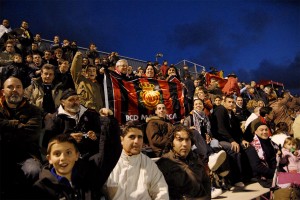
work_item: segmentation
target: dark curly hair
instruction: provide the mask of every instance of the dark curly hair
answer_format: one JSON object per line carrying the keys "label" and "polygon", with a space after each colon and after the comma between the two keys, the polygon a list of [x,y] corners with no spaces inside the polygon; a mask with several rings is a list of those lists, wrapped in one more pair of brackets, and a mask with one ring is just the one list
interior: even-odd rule
{"label": "dark curly hair", "polygon": [[171,150],[173,147],[173,142],[176,135],[176,133],[181,132],[179,131],[184,131],[188,133],[189,137],[191,140],[191,145],[195,144],[194,143],[194,135],[192,130],[187,127],[182,125],[183,124],[177,124],[179,125],[175,125],[171,132],[171,133],[168,139],[167,149],[165,150]]}

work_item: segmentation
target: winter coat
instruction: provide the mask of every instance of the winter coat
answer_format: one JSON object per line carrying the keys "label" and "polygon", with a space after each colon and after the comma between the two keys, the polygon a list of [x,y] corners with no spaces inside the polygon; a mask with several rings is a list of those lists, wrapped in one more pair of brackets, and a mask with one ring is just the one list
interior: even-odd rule
{"label": "winter coat", "polygon": [[[230,143],[234,141],[238,143],[242,142],[242,131],[240,127],[238,119],[237,119],[232,111],[229,113],[230,112],[222,105],[220,105],[215,108],[212,114],[211,119],[211,130],[213,135],[217,140],[221,141],[225,141]],[[232,116],[230,118],[229,114]]]}
{"label": "winter coat", "polygon": [[165,178],[169,188],[170,199],[184,199],[188,198],[195,199],[210,199],[211,188],[210,179],[206,173],[205,168],[201,160],[195,153],[191,152],[186,159],[181,159],[175,155],[173,151],[171,151],[161,157],[156,163],[159,168],[163,174]]}
{"label": "winter coat", "polygon": [[293,124],[292,127],[294,135],[294,138],[296,138],[300,139],[300,115],[298,115],[295,119]]}
{"label": "winter coat", "polygon": [[82,133],[86,133],[89,131],[94,131],[98,139],[94,141],[89,138],[84,137],[78,145],[81,156],[89,157],[99,151],[99,140],[101,127],[100,122],[99,114],[97,111],[83,107],[83,106],[80,107],[80,111],[78,115],[78,119],[76,119],[65,111],[61,105],[57,111],[54,115],[53,121],[53,125],[51,130],[45,132],[43,143],[43,146],[46,147],[50,139],[59,134],[68,134],[81,132]]}
{"label": "winter coat", "polygon": [[250,162],[249,162],[253,172],[253,175],[258,178],[258,182],[264,187],[271,187],[272,181],[276,167],[276,153],[274,148],[271,143],[271,139],[262,139],[258,138],[260,141],[264,157],[263,159],[259,157],[258,153],[254,147],[254,146],[250,145],[249,147],[245,149],[245,152]]}
{"label": "winter coat", "polygon": [[14,62],[10,65],[6,66],[6,71],[4,75],[3,75],[4,80],[5,80],[11,76],[13,76],[21,80],[22,83],[24,88],[28,87],[30,85],[31,81],[30,77],[29,76],[30,72],[31,72],[29,67],[22,63],[16,63]]}
{"label": "winter coat", "polygon": [[[89,200],[100,199],[101,193],[101,189],[108,177],[111,172],[115,166],[120,156],[122,149],[119,134],[119,130],[115,130],[108,133],[103,133],[107,135],[105,145],[99,144],[99,153],[98,153],[91,157],[89,161],[80,159],[76,162],[72,172],[72,176],[71,179],[73,187],[69,185],[65,178],[58,177],[53,171],[51,166],[46,166],[40,174],[40,178],[34,185],[34,197],[31,199],[47,199],[58,200],[62,199],[71,200]],[[114,126],[116,124],[110,124]],[[112,129],[117,127],[111,127]]]}
{"label": "winter coat", "polygon": [[[44,91],[43,87],[43,83],[41,77],[40,77],[35,80],[32,81],[32,84],[25,89],[24,96],[28,98],[30,102],[40,108],[44,107],[43,106]],[[58,83],[54,82],[52,84],[53,86],[52,91],[52,95],[56,109],[60,104],[60,99],[63,91],[62,90],[62,83]]]}
{"label": "winter coat", "polygon": [[73,60],[70,71],[74,82],[77,93],[81,98],[81,103],[86,107],[97,110],[98,111],[102,108],[104,107],[104,95],[103,88],[102,84],[100,84],[95,80],[93,81],[81,75],[82,71],[82,55],[76,53]]}
{"label": "winter coat", "polygon": [[282,99],[278,100],[269,104],[272,109],[271,113],[268,116],[268,118],[272,119],[272,121],[276,124],[280,123],[278,122],[286,122],[289,128],[288,132],[292,134],[293,132],[292,128],[293,120],[291,116],[289,115],[288,110],[289,109],[287,105],[287,103],[291,100],[289,96],[287,96]]}
{"label": "winter coat", "polygon": [[154,117],[147,118],[146,123],[147,121],[146,133],[149,143],[150,146],[157,157],[160,157],[165,149],[167,144],[169,140],[169,137],[171,133],[173,126],[170,122],[165,119],[161,118],[157,116],[152,116]]}
{"label": "winter coat", "polygon": [[42,117],[41,110],[35,106],[30,104],[25,98],[21,102],[16,109],[10,109],[7,105],[4,97],[2,97],[0,103],[0,161],[1,165],[0,169],[1,179],[1,186],[0,190],[1,194],[1,198],[7,195],[7,197],[16,198],[25,198],[25,193],[30,192],[24,188],[26,187],[30,187],[31,182],[34,177],[33,173],[27,174],[23,174],[25,172],[29,172],[28,167],[22,172],[23,164],[26,160],[34,158],[41,160],[41,156],[39,146],[39,140],[41,132],[40,132],[42,124]]}
{"label": "winter coat", "polygon": [[125,199],[129,200],[142,199],[146,200],[150,199],[165,200],[169,199],[168,192],[168,186],[165,180],[163,175],[160,171],[157,166],[150,158],[145,155],[141,153],[137,155],[128,156],[123,150],[120,158],[117,164],[108,179],[105,188],[107,192],[109,199]]}
{"label": "winter coat", "polygon": [[21,162],[28,158],[32,157],[29,155],[33,155],[39,158],[40,157],[38,144],[39,140],[42,122],[42,117],[41,110],[35,106],[30,104],[25,98],[22,101],[15,110],[9,108],[7,105],[4,97],[2,97],[0,104],[0,130],[1,156],[3,152],[5,156],[9,157],[17,162]]}

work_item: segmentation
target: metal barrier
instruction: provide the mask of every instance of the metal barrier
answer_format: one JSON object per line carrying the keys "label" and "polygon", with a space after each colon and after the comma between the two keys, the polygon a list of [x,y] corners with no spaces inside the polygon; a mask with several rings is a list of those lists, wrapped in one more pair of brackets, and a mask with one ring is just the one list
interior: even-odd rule
{"label": "metal barrier", "polygon": [[[188,65],[190,73],[197,77],[204,69],[205,72],[205,67],[203,66],[187,60],[183,60],[174,65],[176,66],[180,72],[182,70],[184,65]],[[137,59],[119,55],[120,58],[125,59],[129,62],[127,63],[132,66],[134,70],[141,66],[144,68],[146,67],[147,61]],[[102,51],[96,51],[100,53],[100,57],[108,56],[111,53]],[[83,54],[84,53],[88,50],[88,48],[77,46],[79,51],[80,50]],[[45,39],[42,39],[42,41],[43,41],[50,45],[53,41]]]}
{"label": "metal barrier", "polygon": [[202,71],[206,71],[205,67],[201,65],[195,63],[187,60],[183,60],[181,61],[176,64],[175,65],[176,68],[179,69],[179,73],[182,69],[183,71],[183,66],[187,65],[189,69],[189,72],[195,77],[193,78],[197,78],[200,75]]}
{"label": "metal barrier", "polygon": [[[133,66],[133,68],[134,70],[140,66],[142,66],[144,68],[146,67],[147,61],[137,59],[124,56],[120,55],[119,54],[119,58],[124,59],[126,59],[127,60],[129,65]],[[97,51],[100,55],[100,57],[108,56],[110,53],[102,51],[98,51],[97,49]],[[87,53],[85,52],[89,49],[88,48],[77,46],[78,50],[82,52],[83,53]],[[42,41],[43,41],[50,45],[50,44],[54,42],[53,41],[45,39],[42,39]]]}

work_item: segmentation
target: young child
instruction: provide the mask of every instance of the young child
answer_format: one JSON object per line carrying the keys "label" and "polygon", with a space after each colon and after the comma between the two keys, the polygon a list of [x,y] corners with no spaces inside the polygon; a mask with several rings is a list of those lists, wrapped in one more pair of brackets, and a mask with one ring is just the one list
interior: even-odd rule
{"label": "young child", "polygon": [[284,142],[284,144],[282,150],[282,158],[281,163],[287,165],[283,168],[287,171],[285,172],[296,173],[300,173],[300,150],[298,150],[297,145],[297,140],[291,137],[287,137]]}
{"label": "young child", "polygon": [[[117,162],[121,152],[121,146],[118,131],[117,134],[111,134],[110,137],[111,140],[107,140],[109,144],[105,144],[103,151],[91,157],[89,162],[80,159],[76,140],[75,139],[64,134],[59,135],[50,140],[48,145],[46,158],[49,162],[49,165],[43,168],[38,181],[34,185],[34,199],[74,199],[78,200],[85,199],[99,199],[102,187]],[[103,160],[99,159],[103,153]]]}

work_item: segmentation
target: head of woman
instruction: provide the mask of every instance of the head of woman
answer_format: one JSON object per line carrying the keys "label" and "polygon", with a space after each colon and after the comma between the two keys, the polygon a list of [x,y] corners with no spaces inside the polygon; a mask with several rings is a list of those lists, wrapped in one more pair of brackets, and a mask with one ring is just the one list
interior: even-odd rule
{"label": "head of woman", "polygon": [[145,76],[148,78],[155,78],[156,74],[156,71],[152,64],[149,64],[145,69]]}
{"label": "head of woman", "polygon": [[194,110],[199,111],[197,112],[203,111],[204,107],[203,100],[199,99],[195,99],[194,102]]}
{"label": "head of woman", "polygon": [[177,68],[173,65],[172,65],[168,68],[166,76],[168,77],[175,76],[179,79],[180,78]]}

